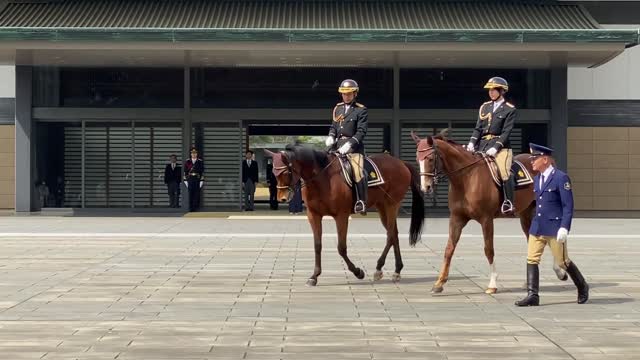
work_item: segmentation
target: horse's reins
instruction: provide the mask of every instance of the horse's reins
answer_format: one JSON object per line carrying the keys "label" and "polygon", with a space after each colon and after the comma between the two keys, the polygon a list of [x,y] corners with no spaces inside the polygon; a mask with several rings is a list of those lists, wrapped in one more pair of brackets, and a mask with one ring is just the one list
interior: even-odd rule
{"label": "horse's reins", "polygon": [[274,168],[274,170],[286,170],[289,174],[289,186],[275,186],[279,189],[287,189],[290,193],[294,191],[293,187],[295,186],[295,183],[293,182],[294,174],[299,177],[302,181],[301,188],[314,181],[320,176],[337,160],[337,156],[332,160],[315,175],[311,179],[307,180],[303,179],[301,174],[294,170],[290,162],[283,166]]}
{"label": "horse's reins", "polygon": [[[434,178],[434,184],[438,185],[438,180],[446,176],[450,177],[452,175],[472,166],[480,162],[483,158],[481,157],[472,162],[452,171],[446,171],[442,169],[440,165],[442,164],[441,157],[437,146],[435,142],[434,142],[432,147],[427,148],[422,150],[418,149],[418,152],[424,152],[433,151],[435,158],[435,162],[434,171],[432,172],[421,171],[419,176],[430,176]],[[444,175],[438,175],[439,172]]]}

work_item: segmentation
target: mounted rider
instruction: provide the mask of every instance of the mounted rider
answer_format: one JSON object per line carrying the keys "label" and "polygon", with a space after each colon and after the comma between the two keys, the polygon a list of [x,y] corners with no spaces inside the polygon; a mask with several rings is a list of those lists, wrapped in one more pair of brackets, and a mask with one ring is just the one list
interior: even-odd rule
{"label": "mounted rider", "polygon": [[490,101],[483,103],[479,110],[478,119],[467,148],[469,152],[479,151],[495,158],[502,182],[504,201],[500,209],[504,215],[515,211],[513,203],[514,199],[515,179],[510,173],[513,155],[509,140],[510,135],[514,126],[516,115],[516,107],[505,100],[503,95],[510,89],[506,79],[499,77],[492,77],[483,87],[488,90]]}
{"label": "mounted rider", "polygon": [[354,180],[357,200],[353,211],[357,213],[366,214],[367,190],[367,181],[364,169],[364,141],[368,128],[368,117],[367,108],[363,105],[355,101],[359,91],[359,87],[356,81],[349,79],[341,81],[338,91],[341,95],[343,102],[338,103],[333,110],[333,119],[326,142],[326,146],[337,148],[338,153],[347,156],[352,168],[352,179]]}

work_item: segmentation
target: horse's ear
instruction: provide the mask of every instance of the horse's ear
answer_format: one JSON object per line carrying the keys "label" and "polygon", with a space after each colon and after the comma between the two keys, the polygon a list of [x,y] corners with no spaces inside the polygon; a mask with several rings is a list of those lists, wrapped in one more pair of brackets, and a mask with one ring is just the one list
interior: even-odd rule
{"label": "horse's ear", "polygon": [[411,132],[411,136],[412,138],[416,143],[417,144],[421,141],[420,137],[412,130]]}
{"label": "horse's ear", "polygon": [[271,151],[265,148],[264,151],[265,154],[271,157],[273,157],[274,153]]}
{"label": "horse's ear", "polygon": [[438,136],[441,138],[445,140],[447,140],[449,135],[449,128],[444,128],[446,129],[441,130]]}

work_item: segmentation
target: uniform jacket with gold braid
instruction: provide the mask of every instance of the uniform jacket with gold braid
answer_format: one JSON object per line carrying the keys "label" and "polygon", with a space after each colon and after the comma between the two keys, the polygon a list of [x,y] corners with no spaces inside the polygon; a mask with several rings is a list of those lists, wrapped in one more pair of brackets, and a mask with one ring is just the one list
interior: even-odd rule
{"label": "uniform jacket with gold braid", "polygon": [[328,135],[336,138],[336,148],[339,148],[348,141],[352,144],[352,152],[360,153],[364,154],[364,138],[368,129],[368,115],[367,108],[363,105],[354,101],[345,114],[345,103],[339,103],[334,107],[332,124]]}
{"label": "uniform jacket with gold braid", "polygon": [[[188,180],[195,177],[199,180],[204,181],[204,164],[202,160],[198,158],[194,164],[191,159],[187,160],[184,165],[184,180]],[[197,175],[190,175],[195,174]]]}
{"label": "uniform jacket with gold braid", "polygon": [[505,101],[493,112],[493,101],[487,101],[480,108],[477,122],[470,141],[477,146],[478,151],[486,152],[489,148],[494,147],[499,151],[504,148],[510,148],[509,137],[514,126],[516,114],[516,108],[511,104]]}

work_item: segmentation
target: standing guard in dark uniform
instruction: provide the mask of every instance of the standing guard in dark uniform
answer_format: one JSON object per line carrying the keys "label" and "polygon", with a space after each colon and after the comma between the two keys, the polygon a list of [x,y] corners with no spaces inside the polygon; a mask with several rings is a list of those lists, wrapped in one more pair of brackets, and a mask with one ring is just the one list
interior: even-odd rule
{"label": "standing guard in dark uniform", "polygon": [[189,203],[190,211],[193,212],[198,210],[200,206],[200,190],[204,183],[204,163],[198,156],[198,150],[193,146],[190,151],[191,158],[186,161],[184,167],[184,182],[188,189],[189,195]]}
{"label": "standing guard in dark uniform", "polygon": [[354,213],[366,214],[367,206],[367,181],[364,169],[364,138],[368,129],[368,117],[367,108],[363,105],[355,101],[359,91],[359,87],[355,80],[347,79],[340,84],[339,89],[343,102],[338,103],[333,110],[333,120],[326,143],[327,147],[334,147],[338,149],[339,154],[348,156],[351,165],[353,174],[352,175],[353,183],[355,183],[356,197],[357,201],[354,207]]}
{"label": "standing guard in dark uniform", "polygon": [[515,211],[513,203],[514,199],[515,181],[514,177],[510,175],[513,156],[510,146],[509,137],[514,126],[516,115],[515,106],[505,101],[504,94],[508,91],[509,86],[506,80],[500,77],[493,77],[485,84],[484,88],[489,90],[490,101],[484,103],[480,108],[476,125],[467,148],[469,152],[479,151],[495,158],[502,181],[504,199],[501,210],[504,215]]}
{"label": "standing guard in dark uniform", "polygon": [[535,214],[529,232],[527,260],[527,285],[528,295],[523,299],[516,302],[516,306],[539,306],[539,271],[538,267],[545,247],[549,246],[553,255],[555,264],[567,272],[578,289],[577,303],[582,304],[588,301],[590,288],[576,265],[569,257],[567,249],[567,239],[571,226],[574,207],[571,182],[567,174],[555,168],[551,157],[553,150],[547,147],[535,144],[530,144],[531,159],[533,170],[540,173],[534,177],[534,191],[536,199]]}

